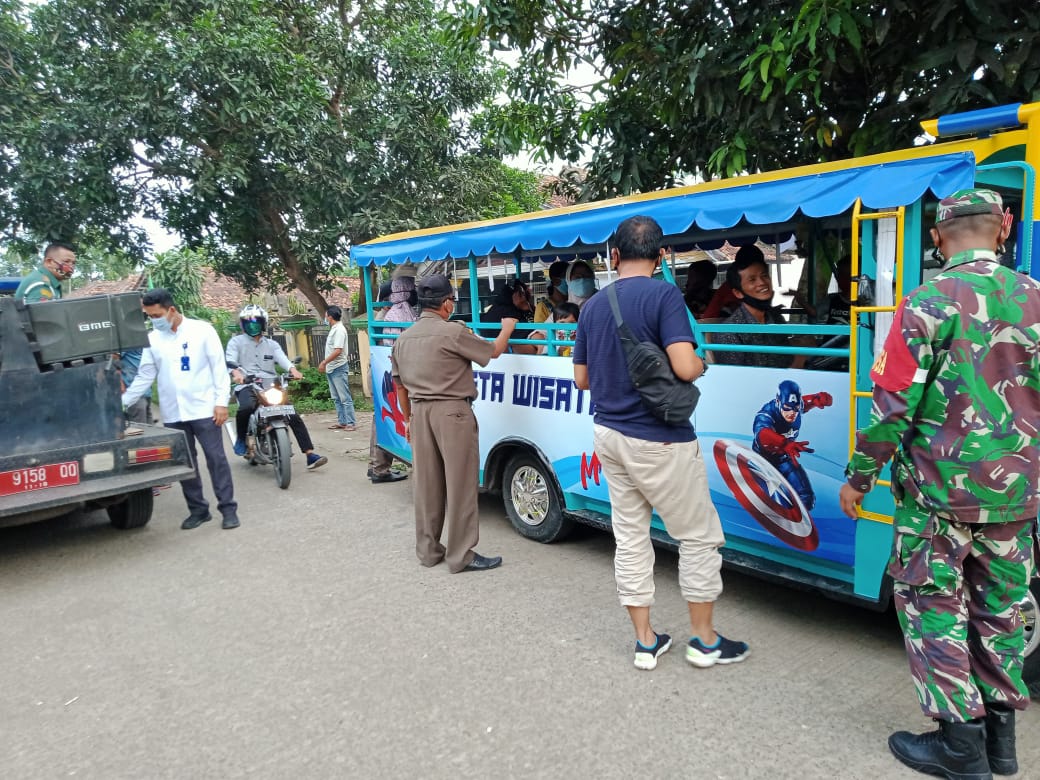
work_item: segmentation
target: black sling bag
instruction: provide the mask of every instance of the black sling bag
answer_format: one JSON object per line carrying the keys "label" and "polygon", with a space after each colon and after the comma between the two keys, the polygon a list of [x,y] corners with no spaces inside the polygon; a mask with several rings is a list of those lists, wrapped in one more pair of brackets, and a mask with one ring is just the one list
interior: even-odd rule
{"label": "black sling bag", "polygon": [[700,391],[693,383],[680,380],[672,371],[666,352],[656,344],[638,341],[621,316],[614,284],[609,284],[607,291],[618,333],[625,356],[628,372],[632,383],[640,394],[644,407],[658,419],[669,425],[678,426],[688,422],[699,400]]}

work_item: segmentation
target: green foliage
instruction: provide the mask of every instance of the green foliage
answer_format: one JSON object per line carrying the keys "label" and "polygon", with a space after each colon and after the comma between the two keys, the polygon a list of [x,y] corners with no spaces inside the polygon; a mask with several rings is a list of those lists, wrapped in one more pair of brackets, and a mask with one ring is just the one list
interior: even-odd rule
{"label": "green foliage", "polygon": [[302,378],[291,383],[292,401],[299,412],[323,411],[335,408],[326,377],[314,367],[308,367],[301,369]]}
{"label": "green foliage", "polygon": [[198,317],[203,307],[202,291],[205,278],[204,267],[207,258],[205,254],[194,250],[183,248],[156,255],[155,259],[147,268],[149,287],[164,288],[170,292],[177,307],[187,316]]}
{"label": "green foliage", "polygon": [[470,119],[498,93],[504,75],[474,43],[458,42],[443,33],[444,21],[431,0],[400,0],[396,3],[266,0],[51,0],[47,2],[0,0],[0,201],[0,240],[74,237],[92,230],[136,258],[144,257],[148,241],[132,220],[140,212],[180,235],[192,247],[206,247],[215,267],[251,291],[298,288],[320,312],[334,272],[343,267],[350,246],[387,232],[510,213],[530,206],[526,181],[500,164],[501,151],[487,149]]}
{"label": "green foliage", "polygon": [[903,0],[776,0],[760,4],[743,0],[656,0],[646,3],[616,3],[611,0],[475,0],[460,9],[454,29],[457,40],[519,51],[519,60],[507,77],[512,103],[491,108],[480,120],[499,150],[514,154],[529,145],[574,163],[588,148],[594,149],[584,195],[600,196],[665,187],[693,175],[709,177],[833,160],[909,146],[920,133],[918,120],[1000,104],[1040,100],[1040,10],[1031,3],[979,3],[974,0],[942,0],[925,4]]}

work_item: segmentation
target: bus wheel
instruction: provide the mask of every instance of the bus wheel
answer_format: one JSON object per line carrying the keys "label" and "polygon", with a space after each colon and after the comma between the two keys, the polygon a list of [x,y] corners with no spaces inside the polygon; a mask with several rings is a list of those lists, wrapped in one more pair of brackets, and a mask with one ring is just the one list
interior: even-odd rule
{"label": "bus wheel", "polygon": [[1023,671],[1023,677],[1032,695],[1040,698],[1040,633],[1038,633],[1038,612],[1040,612],[1040,577],[1032,581],[1029,594],[1022,608],[1025,638],[1025,661]]}
{"label": "bus wheel", "polygon": [[554,478],[538,460],[529,454],[520,454],[513,457],[507,464],[503,473],[502,492],[505,509],[513,526],[522,536],[544,543],[554,542],[565,537],[571,530],[574,522],[563,514],[561,500]]}

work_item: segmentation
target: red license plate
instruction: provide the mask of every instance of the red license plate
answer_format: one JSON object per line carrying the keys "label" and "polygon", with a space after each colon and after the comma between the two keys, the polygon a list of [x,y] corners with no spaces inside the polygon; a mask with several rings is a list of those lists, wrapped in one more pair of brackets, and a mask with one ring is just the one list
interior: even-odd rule
{"label": "red license plate", "polygon": [[79,484],[79,463],[74,461],[13,470],[0,473],[0,496],[12,495],[29,491]]}

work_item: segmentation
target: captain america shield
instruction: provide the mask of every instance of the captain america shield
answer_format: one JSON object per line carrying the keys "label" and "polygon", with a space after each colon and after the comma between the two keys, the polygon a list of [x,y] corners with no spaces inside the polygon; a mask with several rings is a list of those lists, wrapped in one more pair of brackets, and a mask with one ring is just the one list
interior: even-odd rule
{"label": "captain america shield", "polygon": [[766,530],[778,539],[795,548],[806,551],[815,550],[819,544],[819,535],[810,515],[797,493],[775,467],[759,454],[735,442],[720,439],[715,442],[713,451],[716,464],[726,484],[734,496],[750,515]]}

